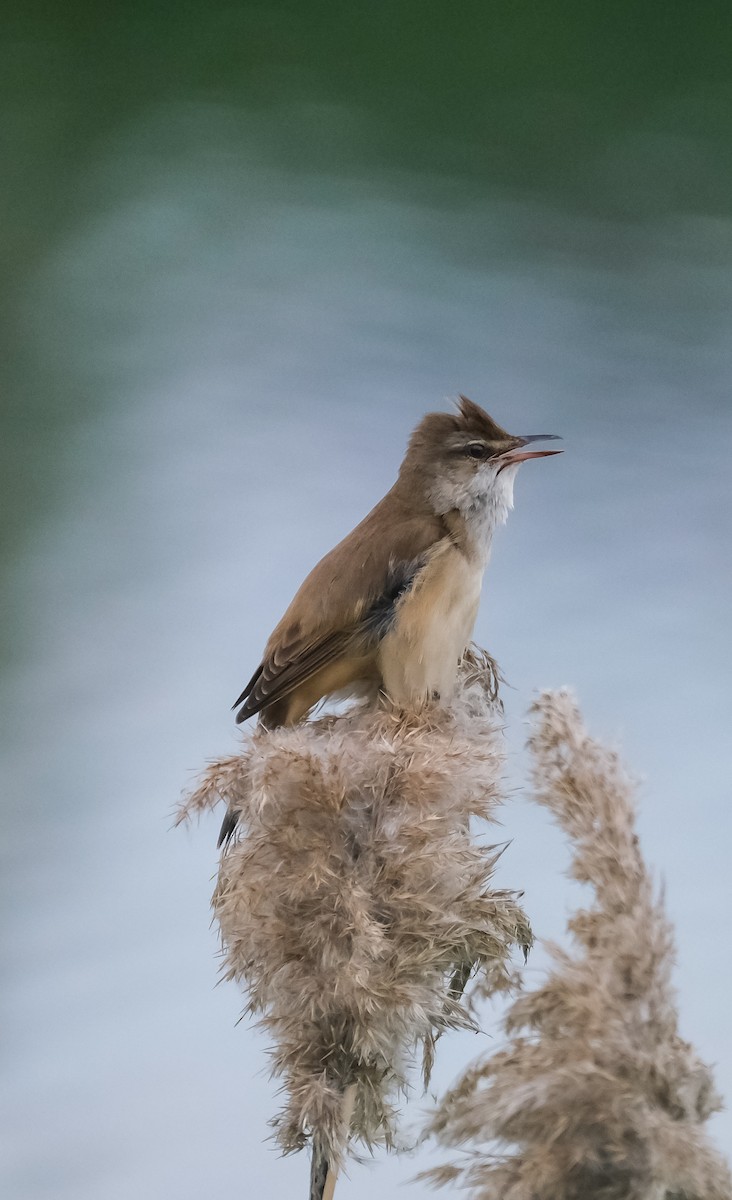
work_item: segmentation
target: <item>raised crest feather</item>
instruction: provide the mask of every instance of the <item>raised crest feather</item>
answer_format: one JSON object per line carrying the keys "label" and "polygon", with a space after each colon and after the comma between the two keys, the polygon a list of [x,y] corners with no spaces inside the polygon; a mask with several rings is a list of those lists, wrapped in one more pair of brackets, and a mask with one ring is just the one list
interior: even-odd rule
{"label": "raised crest feather", "polygon": [[490,441],[509,440],[511,435],[496,423],[484,409],[464,395],[460,394],[458,401],[457,408],[465,428],[470,432],[483,437]]}

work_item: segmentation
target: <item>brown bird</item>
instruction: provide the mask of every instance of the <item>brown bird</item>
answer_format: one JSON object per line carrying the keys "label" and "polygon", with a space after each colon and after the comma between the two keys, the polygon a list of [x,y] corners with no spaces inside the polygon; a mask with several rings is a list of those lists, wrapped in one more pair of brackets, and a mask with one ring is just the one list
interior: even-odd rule
{"label": "brown bird", "polygon": [[[258,713],[262,724],[272,727],[297,723],[323,698],[378,687],[397,705],[413,711],[432,701],[448,701],[453,691],[460,662],[472,634],[494,530],[504,522],[513,504],[513,485],[518,466],[525,460],[561,453],[555,450],[525,450],[528,444],[557,435],[511,436],[475,403],[461,395],[456,413],[426,414],[413,433],[395,485],[359,525],[317,564],[304,582],[266,644],[262,662],[235,703],[238,723]],[[230,809],[223,822],[218,845],[229,841],[239,814]]]}

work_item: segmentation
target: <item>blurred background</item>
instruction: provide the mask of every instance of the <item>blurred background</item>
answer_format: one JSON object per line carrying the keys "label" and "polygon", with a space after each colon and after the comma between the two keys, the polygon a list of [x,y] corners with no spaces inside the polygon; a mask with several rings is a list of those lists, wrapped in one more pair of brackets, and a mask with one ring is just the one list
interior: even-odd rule
{"label": "blurred background", "polygon": [[[516,485],[516,509],[496,545],[476,634],[505,671],[511,799],[496,837],[514,839],[501,864],[502,882],[522,889],[538,936],[560,938],[577,893],[566,881],[564,844],[525,791],[525,712],[537,687],[572,684],[595,732],[619,744],[641,781],[641,835],[676,926],[682,1031],[717,1068],[718,1085],[732,1098],[729,846],[731,832],[729,475],[732,446],[732,21],[723,4],[456,3],[200,3],[31,3],[5,9],[1,41],[3,187],[0,202],[3,439],[0,567],[4,580],[2,786],[4,1194],[17,1200],[304,1195],[306,1156],[280,1161],[266,1138],[277,1101],[261,1037],[237,1019],[243,1002],[231,985],[217,987],[216,938],[208,914],[219,819],[172,832],[174,805],[206,761],[238,744],[229,707],[257,663],[264,641],[306,572],[390,487],[413,424],[462,390],[512,431],[561,433],[566,454],[524,466]],[[352,1167],[342,1198],[423,1196],[412,1176],[435,1159],[426,1151]],[[437,1088],[496,1040],[498,1011],[485,1012],[485,1035],[454,1037],[438,1056]],[[725,1112],[712,1123],[720,1147],[732,1151],[732,1118]],[[416,1093],[406,1122],[416,1128],[424,1102]],[[541,978],[542,949],[530,961],[529,980]]]}

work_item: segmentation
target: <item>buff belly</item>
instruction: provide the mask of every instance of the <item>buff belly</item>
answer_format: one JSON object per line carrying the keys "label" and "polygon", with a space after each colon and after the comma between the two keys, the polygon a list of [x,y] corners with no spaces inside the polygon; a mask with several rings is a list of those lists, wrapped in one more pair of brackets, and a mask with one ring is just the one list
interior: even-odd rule
{"label": "buff belly", "polygon": [[442,543],[419,574],[410,590],[398,602],[392,624],[379,646],[378,661],[385,691],[396,704],[406,707],[419,707],[432,698],[449,699],[454,690],[459,662],[471,638],[478,608],[484,566],[468,558],[451,543]]}

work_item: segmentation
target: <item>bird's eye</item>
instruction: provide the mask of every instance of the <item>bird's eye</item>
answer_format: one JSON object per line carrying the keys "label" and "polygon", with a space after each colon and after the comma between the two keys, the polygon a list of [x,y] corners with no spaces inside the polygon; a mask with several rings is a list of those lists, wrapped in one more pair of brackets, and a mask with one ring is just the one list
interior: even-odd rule
{"label": "bird's eye", "polygon": [[470,457],[477,460],[486,457],[487,450],[484,444],[479,442],[474,442],[468,444],[465,448],[465,454]]}

